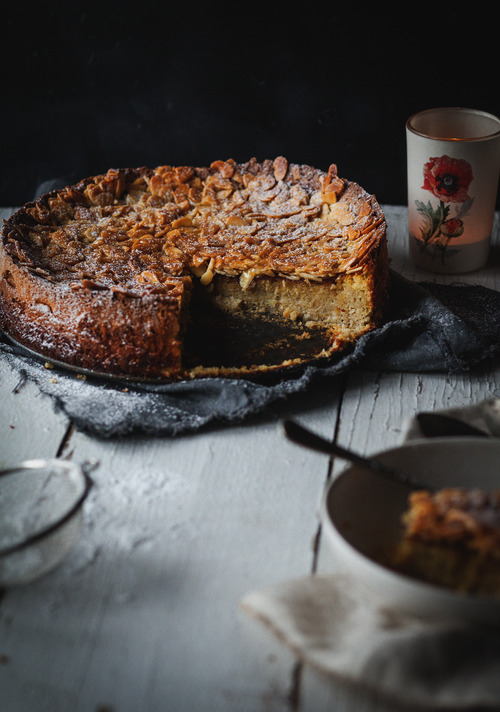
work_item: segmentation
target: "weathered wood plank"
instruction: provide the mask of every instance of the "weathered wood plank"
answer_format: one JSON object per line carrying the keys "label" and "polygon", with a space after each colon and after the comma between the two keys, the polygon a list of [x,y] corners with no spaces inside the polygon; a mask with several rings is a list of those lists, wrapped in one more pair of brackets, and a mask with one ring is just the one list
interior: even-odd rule
{"label": "weathered wood plank", "polygon": [[[3,617],[11,621],[1,636],[10,661],[2,687],[4,697],[18,710],[28,709],[28,702],[43,689],[52,711],[94,709],[104,703],[121,712],[165,709],[188,710],[244,710],[287,709],[296,660],[275,639],[267,638],[237,609],[241,596],[249,589],[288,577],[310,572],[317,506],[329,465],[324,457],[287,443],[277,425],[280,416],[295,410],[287,403],[261,422],[175,439],[132,439],[102,442],[74,432],[70,444],[71,457],[79,461],[96,456],[101,464],[94,474],[96,485],[87,509],[84,539],[65,565],[49,577],[21,591],[8,593],[2,604]],[[300,401],[300,416],[314,428],[332,437],[338,393],[333,384],[330,390],[319,389]]]}
{"label": "weathered wood plank", "polygon": [[[305,666],[299,673],[293,654],[238,610],[238,601],[247,590],[309,573],[315,564],[318,524],[318,508],[326,478],[331,475],[329,459],[288,443],[276,425],[281,416],[292,415],[322,433],[363,452],[373,452],[399,443],[407,421],[416,411],[474,402],[499,390],[500,372],[450,378],[442,375],[353,373],[345,379],[320,384],[289,403],[275,405],[267,415],[235,427],[217,429],[179,438],[144,438],[103,441],[67,430],[68,424],[29,383],[16,391],[13,375],[3,367],[0,373],[0,432],[6,436],[5,458],[55,453],[64,445],[64,455],[79,461],[97,458],[96,485],[87,504],[82,540],[58,570],[30,586],[6,592],[0,608],[0,685],[3,712],[68,712],[93,712],[110,708],[113,712],[233,710],[364,710],[368,712],[394,712],[387,704],[323,678]],[[407,263],[405,208],[387,208],[392,266],[411,278],[429,279]],[[499,289],[498,270],[489,267],[476,277],[478,282]],[[320,539],[318,570],[328,570],[332,563]]]}
{"label": "weathered wood plank", "polygon": [[2,446],[0,452],[0,468],[25,459],[55,457],[62,444],[69,425],[68,420],[60,414],[55,413],[50,399],[42,395],[34,384],[20,377],[19,373],[11,369],[6,362],[1,362],[0,367],[0,439]]}

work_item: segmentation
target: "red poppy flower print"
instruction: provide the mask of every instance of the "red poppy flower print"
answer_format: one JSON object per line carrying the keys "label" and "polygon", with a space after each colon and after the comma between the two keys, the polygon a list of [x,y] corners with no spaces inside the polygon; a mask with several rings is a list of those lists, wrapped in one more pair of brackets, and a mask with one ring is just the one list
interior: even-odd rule
{"label": "red poppy flower print", "polygon": [[467,192],[473,177],[473,173],[470,164],[466,161],[462,159],[455,159],[444,155],[440,157],[430,158],[424,167],[424,182],[422,188],[431,192],[436,197],[445,203],[452,202],[462,203],[470,199]]}
{"label": "red poppy flower print", "polygon": [[[417,244],[419,250],[434,259],[438,259],[444,264],[446,259],[451,259],[460,252],[458,244],[465,231],[464,220],[471,210],[474,200],[468,193],[470,185],[473,179],[473,172],[469,163],[462,159],[458,159],[445,156],[429,158],[423,168],[424,182],[421,189],[429,191],[440,201],[437,206],[433,205],[430,200],[426,202],[415,200],[416,209],[421,215],[420,234],[411,236]],[[454,215],[450,214],[453,209]]]}
{"label": "red poppy flower print", "polygon": [[442,223],[441,230],[442,234],[449,238],[454,238],[458,237],[463,234],[464,230],[464,225],[462,220],[456,218],[452,218]]}

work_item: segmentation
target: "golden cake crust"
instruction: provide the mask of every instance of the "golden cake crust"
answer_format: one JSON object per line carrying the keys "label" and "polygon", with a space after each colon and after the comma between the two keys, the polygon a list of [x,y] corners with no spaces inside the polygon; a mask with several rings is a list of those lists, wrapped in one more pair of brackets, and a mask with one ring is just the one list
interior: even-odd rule
{"label": "golden cake crust", "polygon": [[392,564],[398,570],[429,582],[446,586],[460,591],[500,596],[500,491],[486,492],[479,489],[468,490],[450,487],[433,493],[426,490],[413,492],[409,497],[407,509],[403,517],[404,534],[394,554]]}
{"label": "golden cake crust", "polygon": [[[337,349],[377,323],[386,297],[388,276],[385,220],[378,202],[355,183],[339,178],[334,164],[326,173],[308,166],[292,164],[280,156],[273,161],[216,161],[208,168],[160,166],[156,168],[115,169],[43,196],[19,209],[3,226],[0,254],[0,327],[15,339],[40,354],[82,368],[120,375],[175,378],[187,376],[182,363],[183,339],[193,286],[217,291],[217,286],[231,279],[245,295],[257,293],[256,284],[282,285],[279,308],[286,319],[287,299],[292,284],[308,286],[325,302],[325,284],[336,288],[345,280],[363,291],[366,312],[355,329],[324,322],[322,326],[331,329],[330,349]],[[195,375],[203,375],[203,364],[198,364]]]}
{"label": "golden cake crust", "polygon": [[458,545],[472,550],[490,553],[500,557],[500,492],[485,492],[478,489],[466,490],[449,487],[433,493],[422,489],[411,494],[409,500],[409,507],[404,519],[406,530],[405,536],[409,539],[451,546]]}

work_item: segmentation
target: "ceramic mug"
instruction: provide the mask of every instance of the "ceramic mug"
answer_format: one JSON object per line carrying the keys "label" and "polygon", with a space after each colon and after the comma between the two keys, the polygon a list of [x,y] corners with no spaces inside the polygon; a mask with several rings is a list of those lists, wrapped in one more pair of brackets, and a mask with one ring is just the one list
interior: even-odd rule
{"label": "ceramic mug", "polygon": [[408,188],[408,221],[411,257],[418,267],[434,272],[454,274],[469,272],[483,267],[488,261],[498,188],[500,164],[500,119],[493,115],[479,110],[457,107],[445,107],[422,111],[411,116],[406,123]]}

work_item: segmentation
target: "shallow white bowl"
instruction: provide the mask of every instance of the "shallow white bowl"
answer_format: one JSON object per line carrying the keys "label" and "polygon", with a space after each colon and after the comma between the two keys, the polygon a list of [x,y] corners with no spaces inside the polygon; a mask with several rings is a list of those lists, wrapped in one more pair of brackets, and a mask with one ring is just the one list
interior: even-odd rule
{"label": "shallow white bowl", "polygon": [[[338,563],[354,577],[358,585],[367,590],[377,606],[422,617],[456,618],[491,624],[500,625],[500,600],[461,593],[413,579],[390,570],[376,561],[379,554],[395,544],[401,534],[401,515],[406,507],[409,487],[356,466],[350,466],[326,487],[321,513],[324,531]],[[453,486],[469,488],[500,489],[500,440],[491,438],[445,438],[414,441],[375,456],[383,462],[407,472],[415,478],[436,487]]]}
{"label": "shallow white bowl", "polygon": [[92,483],[87,473],[77,464],[62,459],[38,460],[25,461],[0,471],[0,586],[8,587],[28,583],[54,569],[74,545],[80,530],[82,515],[82,506]]}

